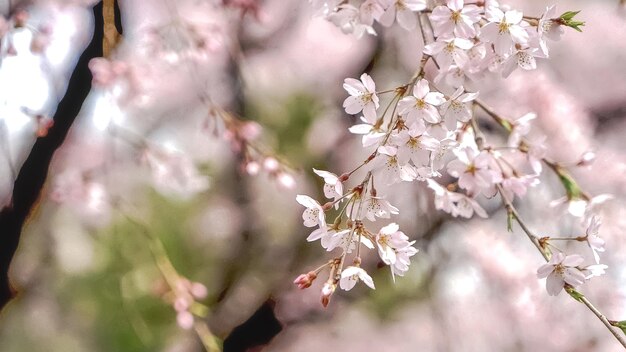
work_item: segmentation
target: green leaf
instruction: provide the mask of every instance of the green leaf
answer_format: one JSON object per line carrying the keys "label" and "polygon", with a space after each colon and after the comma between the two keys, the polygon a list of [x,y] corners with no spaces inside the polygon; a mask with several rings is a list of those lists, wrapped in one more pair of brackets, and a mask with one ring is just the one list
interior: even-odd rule
{"label": "green leaf", "polygon": [[566,285],[565,288],[566,292],[573,298],[578,301],[578,302],[583,303],[582,299],[584,298],[584,295],[581,293],[577,291],[572,287],[568,285]]}
{"label": "green leaf", "polygon": [[583,192],[581,188],[569,173],[565,169],[561,167],[557,167],[554,171],[558,174],[559,178],[565,189],[569,200],[582,198]]}
{"label": "green leaf", "polygon": [[611,326],[612,325],[621,329],[624,334],[626,334],[626,321],[618,321],[614,322],[611,322]]}
{"label": "green leaf", "polygon": [[580,9],[579,11],[568,11],[562,14],[559,18],[564,19],[562,20],[568,21],[572,19],[573,19],[573,17],[579,13],[580,13]]}
{"label": "green leaf", "polygon": [[574,21],[573,18],[581,11],[567,11],[561,15],[557,21],[562,25],[572,28],[580,32],[582,32],[582,30],[578,27],[586,25],[585,24],[585,23],[581,21]]}

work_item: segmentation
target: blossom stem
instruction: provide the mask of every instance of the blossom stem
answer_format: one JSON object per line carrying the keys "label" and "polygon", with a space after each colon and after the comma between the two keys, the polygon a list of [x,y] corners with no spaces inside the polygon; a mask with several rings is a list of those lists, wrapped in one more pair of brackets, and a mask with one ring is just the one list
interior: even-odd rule
{"label": "blossom stem", "polygon": [[[547,263],[550,259],[550,254],[546,252],[542,246],[540,238],[532,232],[525,222],[520,216],[518,212],[512,203],[512,201],[507,197],[501,184],[496,184],[496,187],[501,197],[507,213],[517,222],[520,227],[544,258]],[[585,304],[609,330],[613,336],[617,339],[624,348],[626,348],[626,341],[611,325],[605,316],[584,296],[580,294],[580,297],[571,296],[575,299]],[[472,117],[471,122],[474,133],[475,141],[479,150],[485,150],[484,146],[484,136],[480,130],[474,116]]]}
{"label": "blossom stem", "polygon": [[578,238],[580,237],[547,237],[547,240],[552,241],[582,241]]}
{"label": "blossom stem", "polygon": [[[577,183],[574,179],[564,167],[558,163],[549,160],[544,157],[540,160],[544,163],[558,176],[561,183],[565,189],[570,200],[573,199],[578,198],[589,201],[591,197],[579,187]],[[485,112],[509,133],[511,133],[513,129],[513,125],[508,120],[504,118],[480,100],[476,99],[473,104],[479,107]],[[523,142],[518,148],[522,153],[527,153],[528,151]]]}
{"label": "blossom stem", "polygon": [[[179,290],[178,282],[182,278],[172,263],[167,253],[163,244],[159,238],[150,232],[144,224],[138,220],[126,214],[123,214],[126,219],[141,229],[141,231],[149,241],[149,247],[156,265],[168,286],[173,291]],[[203,345],[207,352],[218,352],[222,350],[220,346],[219,340],[211,331],[205,321],[198,321],[194,323],[194,328]],[[204,307],[206,311],[209,307]],[[206,316],[207,312],[203,315]]]}
{"label": "blossom stem", "polygon": [[478,99],[475,99],[473,103],[474,105],[479,107],[493,119],[501,126],[506,129],[509,133],[512,131],[513,127],[510,122],[509,122],[497,113],[490,107],[485,104],[485,103]]}
{"label": "blossom stem", "polygon": [[[510,201],[505,196],[501,185],[496,185],[505,205],[507,211],[511,213],[524,232],[538,249],[546,261],[550,259],[548,255],[542,248],[537,238],[524,222]],[[605,315],[600,312],[586,297],[581,295],[581,297],[577,299],[584,304],[588,309],[592,311],[597,318],[601,321],[624,348],[626,349],[626,339],[617,332],[607,319]]]}
{"label": "blossom stem", "polygon": [[499,184],[497,184],[496,187],[501,196],[506,209],[508,213],[512,215],[514,220],[519,224],[523,231],[535,246],[540,252],[546,261],[549,261],[550,257],[543,249],[539,241],[539,237],[532,232],[523,219],[522,219],[510,200],[505,195],[503,187]]}
{"label": "blossom stem", "polygon": [[626,350],[626,340],[610,323],[606,316],[599,311],[585,296],[582,296],[580,300],[589,310],[593,312],[596,316],[607,328]]}
{"label": "blossom stem", "polygon": [[221,352],[222,349],[215,335],[211,331],[205,322],[198,322],[194,324],[194,328],[203,345],[207,352]]}

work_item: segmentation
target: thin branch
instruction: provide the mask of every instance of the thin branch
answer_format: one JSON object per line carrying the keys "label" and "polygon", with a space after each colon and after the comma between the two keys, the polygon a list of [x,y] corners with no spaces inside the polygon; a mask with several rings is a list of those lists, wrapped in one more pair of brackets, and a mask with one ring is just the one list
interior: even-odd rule
{"label": "thin branch", "polygon": [[[496,184],[496,188],[501,196],[504,205],[507,211],[507,215],[516,221],[520,227],[541,254],[546,261],[550,261],[550,254],[545,251],[542,247],[538,236],[532,232],[520,215],[510,199],[507,197],[501,184]],[[578,293],[572,288],[572,292],[568,291],[571,297],[584,304],[601,321],[624,348],[626,349],[626,340],[610,323],[604,314],[603,314],[584,296]],[[471,122],[474,133],[475,141],[479,150],[485,150],[484,145],[484,136],[477,123],[475,117],[472,117]],[[489,109],[482,104],[478,102],[475,104],[479,106],[494,118],[501,119],[496,113]],[[577,296],[573,295],[574,292]]]}
{"label": "thin branch", "polygon": [[610,323],[606,316],[599,311],[584,295],[580,300],[587,308],[595,314],[598,318],[607,328],[620,343],[626,350],[626,340]]}

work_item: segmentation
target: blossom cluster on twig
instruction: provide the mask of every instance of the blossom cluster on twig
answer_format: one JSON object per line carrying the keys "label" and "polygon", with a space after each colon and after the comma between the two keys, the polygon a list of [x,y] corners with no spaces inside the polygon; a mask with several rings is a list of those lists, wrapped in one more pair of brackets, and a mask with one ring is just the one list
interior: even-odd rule
{"label": "blossom cluster on twig", "polygon": [[[563,165],[546,159],[545,137],[531,126],[536,116],[533,112],[514,119],[502,117],[478,99],[477,83],[489,75],[498,74],[506,79],[515,69],[532,70],[537,67],[537,58],[549,58],[549,42],[559,40],[566,26],[578,30],[584,23],[573,18],[579,13],[571,10],[558,16],[555,6],[549,6],[540,17],[525,16],[522,12],[494,1],[465,2],[461,0],[436,1],[408,0],[325,1],[310,0],[316,12],[338,26],[342,31],[360,37],[366,33],[376,35],[375,21],[386,28],[396,23],[407,31],[420,27],[425,44],[415,75],[405,84],[388,90],[377,90],[375,80],[365,72],[359,79],[346,78],[343,86],[349,95],[343,104],[346,114],[359,116],[360,122],[348,129],[351,133],[361,136],[362,147],[372,154],[353,170],[340,174],[314,169],[315,173],[324,179],[324,194],[330,201],[320,202],[306,195],[298,195],[296,200],[307,209],[303,213],[304,226],[317,228],[307,237],[309,241],[319,240],[327,251],[340,250],[339,254],[317,269],[295,279],[297,287],[307,288],[325,267],[330,269],[328,279],[321,289],[322,303],[326,306],[336,286],[349,290],[359,281],[374,289],[372,277],[361,266],[361,247],[377,248],[380,260],[391,267],[392,276],[401,276],[408,270],[411,258],[418,251],[394,222],[374,231],[366,220],[388,219],[399,212],[378,190],[382,184],[394,186],[409,182],[424,182],[434,193],[434,207],[456,217],[489,216],[480,204],[481,200],[500,194],[509,215],[509,230],[513,219],[517,221],[548,262],[537,269],[538,278],[545,278],[548,294],[556,295],[565,288],[568,293],[591,309],[592,305],[575,289],[592,278],[604,274],[607,265],[601,264],[599,254],[605,250],[603,241],[598,235],[600,221],[592,205],[610,198],[605,195],[593,198],[581,190]],[[514,198],[523,198],[531,187],[538,185],[544,164],[555,172],[565,187],[567,195],[564,201],[587,229],[584,235],[563,238],[539,237],[529,231],[512,204]],[[508,133],[507,145],[491,145],[480,130],[476,112],[480,108]],[[554,243],[560,239],[587,243],[595,263],[584,266],[585,256],[563,251]],[[357,170],[366,173],[364,180],[354,186],[348,184]],[[429,62],[437,68],[432,80],[426,78],[425,67]],[[326,219],[333,209],[339,210],[333,222]],[[624,344],[612,328],[601,318],[614,335]],[[587,154],[579,164],[589,164]],[[352,256],[352,265],[346,264]]]}

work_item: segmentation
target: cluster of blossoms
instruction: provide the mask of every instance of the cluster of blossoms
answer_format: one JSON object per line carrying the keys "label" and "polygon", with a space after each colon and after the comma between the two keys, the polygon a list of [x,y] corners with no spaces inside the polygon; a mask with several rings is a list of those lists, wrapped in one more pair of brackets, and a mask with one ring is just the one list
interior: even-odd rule
{"label": "cluster of blossoms", "polygon": [[202,317],[206,314],[205,309],[207,307],[196,301],[207,298],[208,290],[202,283],[196,282],[192,282],[185,278],[182,277],[177,279],[170,291],[163,297],[167,300],[170,301],[177,314],[177,324],[184,329],[192,329],[194,322],[194,315]]}
{"label": "cluster of blossoms", "polygon": [[240,165],[243,172],[251,176],[256,176],[263,172],[280,186],[287,189],[292,189],[295,185],[295,181],[288,165],[272,153],[264,150],[259,145],[258,140],[262,132],[261,125],[253,121],[247,121],[239,118],[232,113],[216,107],[212,107],[209,112],[208,117],[205,121],[203,128],[205,132],[220,136],[230,143],[231,149],[240,156],[241,161]]}
{"label": "cluster of blossoms", "polygon": [[[545,138],[530,127],[536,115],[532,113],[513,119],[502,118],[478,100],[479,92],[472,88],[485,76],[495,73],[507,78],[515,68],[530,70],[537,68],[535,58],[548,58],[547,40],[558,40],[565,26],[578,30],[583,23],[572,20],[577,12],[567,12],[557,17],[555,6],[548,7],[542,17],[530,17],[493,1],[482,1],[467,5],[461,0],[438,1],[432,8],[423,0],[314,1],[313,5],[320,13],[347,33],[354,33],[357,37],[365,33],[374,34],[374,20],[387,27],[396,22],[408,31],[419,23],[430,23],[434,36],[425,45],[417,74],[406,84],[389,90],[377,91],[375,81],[365,72],[359,79],[346,78],[343,86],[349,95],[343,103],[346,114],[359,115],[360,122],[349,128],[349,132],[361,136],[362,146],[370,153],[368,158],[353,170],[338,176],[327,171],[314,170],[324,181],[324,195],[332,200],[323,204],[308,196],[299,195],[296,200],[307,208],[303,214],[304,226],[318,228],[307,238],[310,242],[319,239],[326,250],[341,249],[341,254],[316,270],[300,276],[294,282],[301,288],[309,287],[323,268],[330,266],[330,277],[322,289],[322,303],[326,304],[337,283],[344,289],[351,289],[359,280],[374,289],[372,278],[361,268],[360,247],[377,248],[381,261],[391,267],[392,274],[401,276],[408,270],[411,257],[418,252],[394,222],[372,233],[362,221],[389,217],[399,211],[375,191],[378,184],[394,185],[406,182],[424,182],[434,193],[435,207],[456,217],[489,216],[478,201],[500,194],[504,204],[511,205],[515,197],[523,198],[529,188],[538,184],[543,164],[548,164],[560,177],[566,174],[562,167],[545,159]],[[598,253],[604,250],[604,243],[598,236],[599,219],[590,211],[584,211],[580,224],[589,224],[586,235],[567,239],[588,242],[597,263],[582,268],[583,257],[576,254],[566,255],[551,242],[557,238],[533,237],[548,262],[538,270],[538,277],[548,277],[547,290],[553,296],[564,287],[577,287],[590,278],[603,274],[607,266],[599,263]],[[473,108],[480,108],[508,133],[507,146],[490,146],[479,128]],[[356,171],[367,172],[364,181],[346,191],[345,184]],[[430,61],[438,68],[432,80],[425,79],[425,65]],[[589,200],[582,192],[569,190],[567,201]],[[327,224],[326,213],[342,207],[333,224]],[[347,255],[356,252],[352,266],[344,267]],[[393,94],[386,104],[381,102],[383,94]]]}
{"label": "cluster of blossoms", "polygon": [[399,26],[407,30],[413,30],[417,25],[419,16],[424,15],[423,20],[429,20],[434,32],[434,41],[425,47],[424,53],[436,58],[441,70],[434,83],[444,80],[446,84],[458,87],[481,77],[485,71],[500,72],[506,77],[518,67],[528,71],[536,68],[536,58],[547,58],[549,54],[547,40],[558,40],[563,32],[563,25],[578,29],[583,23],[573,19],[577,12],[566,12],[558,17],[555,6],[548,7],[544,14],[539,18],[525,17],[522,12],[501,5],[496,1],[481,1],[466,5],[463,0],[434,1],[438,6],[429,7],[430,2],[423,0],[353,0],[349,1],[333,0],[310,0],[317,12],[339,27],[344,33],[352,33],[358,37],[362,37],[365,33],[376,34],[373,26],[375,21],[388,28],[396,22]]}

